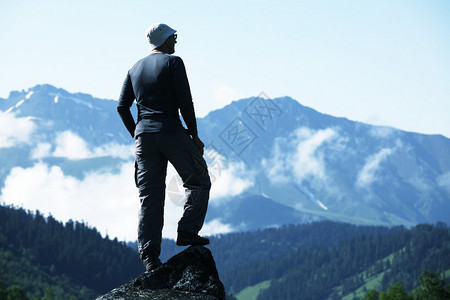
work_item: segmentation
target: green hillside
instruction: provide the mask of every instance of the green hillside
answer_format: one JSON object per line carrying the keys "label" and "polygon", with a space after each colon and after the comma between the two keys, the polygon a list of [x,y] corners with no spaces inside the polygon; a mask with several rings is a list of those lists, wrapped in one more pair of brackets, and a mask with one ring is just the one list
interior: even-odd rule
{"label": "green hillside", "polygon": [[[396,228],[387,233],[368,234],[342,241],[336,245],[327,245],[326,243],[309,248],[300,248],[293,250],[288,254],[277,256],[268,255],[263,259],[243,265],[239,268],[222,277],[227,288],[240,296],[246,288],[256,286],[261,283],[269,281],[268,287],[260,290],[257,298],[252,297],[247,299],[358,299],[363,297],[366,291],[372,289],[385,290],[400,280],[405,290],[410,291],[419,286],[419,279],[423,270],[428,270],[445,274],[450,268],[450,231],[444,223],[438,226],[428,225],[419,225],[411,229],[401,228]],[[335,231],[341,225],[337,223],[333,225]],[[284,229],[280,229],[280,236]]]}
{"label": "green hillside", "polygon": [[[307,224],[292,225],[249,232],[239,232],[211,237],[210,248],[214,256],[220,277],[228,293],[240,300],[277,299],[362,299],[368,291],[384,295],[382,291],[400,290],[397,283],[401,281],[402,288],[409,292],[421,285],[420,278],[425,269],[442,275],[442,280],[447,282],[450,274],[450,230],[446,224],[420,225],[410,228],[400,227],[362,226],[326,221]],[[62,224],[51,217],[45,218],[39,213],[31,213],[22,209],[0,206],[0,300],[2,289],[24,290],[28,299],[46,299],[43,294],[53,295],[55,299],[91,299],[130,280],[144,271],[136,250],[119,241],[101,237],[97,231],[82,223],[72,221]],[[161,259],[165,260],[184,249],[176,246],[173,240],[163,240]]]}
{"label": "green hillside", "polygon": [[73,295],[78,299],[90,299],[126,282],[140,274],[143,270],[142,264],[134,251],[121,242],[104,238],[94,229],[89,227],[83,223],[69,221],[65,224],[60,223],[52,217],[44,218],[39,212],[32,214],[22,209],[0,206],[0,277],[5,288],[14,285],[21,286],[27,293],[28,298],[43,296],[45,289],[51,287],[56,298],[68,299]]}

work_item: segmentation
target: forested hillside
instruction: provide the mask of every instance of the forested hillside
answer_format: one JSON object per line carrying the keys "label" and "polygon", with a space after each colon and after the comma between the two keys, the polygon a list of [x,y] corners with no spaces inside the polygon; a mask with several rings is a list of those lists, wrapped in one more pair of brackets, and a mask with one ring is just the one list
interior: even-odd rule
{"label": "forested hillside", "polygon": [[[321,221],[308,224],[284,226],[280,228],[271,228],[253,232],[233,233],[212,237],[209,247],[212,251],[222,280],[228,291],[239,296],[249,289],[253,290],[252,294],[259,294],[259,299],[355,299],[362,298],[368,289],[386,290],[397,282],[402,281],[404,287],[408,292],[419,286],[419,279],[423,270],[442,272],[445,276],[450,277],[450,231],[447,225],[443,223],[432,225],[419,225],[410,229],[400,226],[390,228],[379,226],[358,226],[350,224],[327,221]],[[169,257],[179,251],[173,241],[165,240],[163,244],[163,256]]]}
{"label": "forested hillside", "polygon": [[[373,288],[386,290],[389,286],[401,280],[406,290],[410,291],[419,285],[418,279],[423,270],[429,270],[449,275],[450,265],[450,231],[444,223],[438,226],[428,225],[419,225],[411,229],[399,227],[392,229],[387,232],[375,231],[336,243],[323,241],[310,248],[300,247],[293,249],[287,254],[278,256],[269,249],[277,246],[272,244],[270,239],[264,240],[268,247],[261,243],[259,248],[267,248],[267,252],[257,260],[249,259],[249,263],[241,262],[241,267],[227,271],[222,278],[226,287],[234,293],[238,293],[247,287],[265,283],[265,289],[261,291],[258,299],[344,299],[354,299],[363,296],[366,290]],[[329,223],[328,228],[324,227],[322,233],[333,230],[337,231],[349,229],[346,224]],[[297,236],[296,241],[321,239],[318,231],[316,236]],[[280,229],[278,235],[282,235],[284,229]],[[371,227],[358,227],[362,229],[371,229]]]}
{"label": "forested hillside", "polygon": [[[446,224],[428,225],[419,225],[409,229],[399,226],[391,228],[376,226],[359,226],[328,221],[322,221],[309,224],[293,225],[250,232],[233,233],[211,237],[210,248],[214,256],[219,274],[228,293],[236,295],[238,299],[333,299],[362,299],[368,290],[384,291],[400,281],[407,292],[419,286],[419,279],[424,270],[438,272],[446,282],[450,276],[450,230]],[[0,275],[5,289],[15,284],[24,288],[29,299],[43,296],[45,290],[50,291],[58,299],[90,299],[130,280],[142,272],[143,268],[135,250],[116,240],[101,237],[99,233],[85,224],[77,222],[62,224],[51,217],[45,218],[39,213],[32,214],[22,209],[0,206]],[[171,240],[163,240],[162,259],[164,260],[183,250]]]}
{"label": "forested hillside", "polygon": [[137,254],[123,243],[116,240],[105,239],[94,229],[83,223],[70,221],[64,225],[52,217],[44,218],[39,212],[32,214],[21,209],[0,206],[0,275],[4,286],[18,285],[24,288],[29,297],[42,296],[45,289],[51,285],[55,296],[67,299],[72,295],[79,299],[90,299],[130,280],[140,274],[144,270]]}
{"label": "forested hillside", "polygon": [[397,282],[388,288],[386,292],[372,289],[366,293],[363,299],[366,300],[415,300],[445,300],[450,299],[450,284],[445,282],[443,278],[439,273],[427,271],[423,271],[419,279],[420,286],[409,292],[405,291],[401,280]]}

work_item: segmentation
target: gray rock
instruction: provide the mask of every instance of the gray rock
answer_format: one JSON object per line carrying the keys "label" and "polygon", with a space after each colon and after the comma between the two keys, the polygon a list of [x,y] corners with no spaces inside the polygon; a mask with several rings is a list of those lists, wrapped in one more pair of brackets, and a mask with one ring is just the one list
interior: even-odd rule
{"label": "gray rock", "polygon": [[136,278],[104,295],[97,298],[97,300],[126,299],[174,299],[187,300],[191,299],[206,300],[225,299],[225,290],[223,285],[219,278],[214,259],[210,250],[202,246],[191,246],[182,252],[174,256],[159,268],[150,272],[145,272]]}

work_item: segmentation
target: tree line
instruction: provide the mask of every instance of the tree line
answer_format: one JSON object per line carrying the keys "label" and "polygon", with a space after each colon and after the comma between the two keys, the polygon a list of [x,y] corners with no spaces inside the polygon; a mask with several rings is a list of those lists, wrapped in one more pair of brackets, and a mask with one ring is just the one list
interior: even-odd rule
{"label": "tree line", "polygon": [[[220,277],[228,293],[235,294],[247,287],[266,281],[270,281],[269,287],[259,293],[258,299],[341,299],[347,295],[362,299],[368,291],[379,296],[389,292],[389,288],[401,280],[404,291],[412,291],[420,285],[421,271],[426,270],[442,273],[450,270],[450,230],[446,224],[420,225],[410,228],[402,227],[363,226],[327,221],[322,221],[307,224],[289,225],[250,232],[238,232],[213,236],[209,247],[213,254]],[[56,299],[92,299],[134,278],[144,270],[135,249],[116,239],[103,238],[97,230],[81,222],[70,221],[64,224],[51,217],[45,217],[38,212],[34,213],[19,208],[0,206],[0,276],[3,280],[3,291],[14,290],[17,294],[21,288],[29,299],[39,299],[52,296]],[[162,261],[185,249],[175,246],[174,241],[165,239],[162,245]],[[364,285],[368,282],[378,280],[374,291]]]}
{"label": "tree line", "polygon": [[0,275],[5,286],[22,286],[30,298],[42,296],[42,292],[48,287],[52,287],[55,297],[67,299],[72,295],[79,299],[91,299],[116,287],[127,282],[145,270],[137,254],[123,243],[115,239],[103,238],[98,231],[81,222],[68,221],[65,225],[56,220],[51,216],[45,217],[38,211],[34,213],[25,210],[12,207],[0,206]]}
{"label": "tree line", "polygon": [[[401,280],[405,288],[410,291],[420,285],[418,278],[423,270],[430,270],[436,272],[444,272],[450,269],[450,231],[444,223],[436,225],[418,225],[410,229],[397,227],[390,230],[366,234],[343,240],[334,245],[326,242],[316,246],[292,248],[289,254],[278,255],[271,253],[272,246],[268,245],[265,258],[242,265],[234,270],[224,274],[222,278],[225,285],[235,293],[246,287],[265,281],[270,280],[270,286],[259,294],[258,299],[341,299],[346,295],[351,294],[370,280],[379,278],[378,288],[385,289],[396,282]],[[328,223],[328,230],[335,230],[342,225],[337,223]],[[343,225],[340,230],[353,231],[352,226]],[[299,235],[293,240],[309,239],[313,238]],[[327,230],[327,226],[323,226],[323,230]]]}
{"label": "tree line", "polygon": [[397,282],[388,288],[386,292],[373,289],[367,291],[363,299],[366,300],[443,300],[450,299],[450,284],[446,283],[443,278],[439,273],[424,270],[419,278],[420,286],[410,292],[405,291],[401,280]]}

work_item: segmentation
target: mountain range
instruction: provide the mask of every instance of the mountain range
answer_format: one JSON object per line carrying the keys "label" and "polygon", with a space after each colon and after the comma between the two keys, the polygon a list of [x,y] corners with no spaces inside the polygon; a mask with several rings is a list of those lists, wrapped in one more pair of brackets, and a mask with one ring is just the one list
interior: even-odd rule
{"label": "mountain range", "polygon": [[[450,140],[442,135],[428,135],[404,131],[389,127],[371,125],[323,114],[303,105],[289,97],[271,99],[261,96],[235,101],[198,119],[199,134],[206,146],[204,157],[208,164],[212,182],[211,200],[206,222],[225,231],[237,231],[280,226],[284,224],[309,222],[324,219],[368,225],[403,225],[410,226],[421,223],[450,222]],[[8,186],[18,169],[25,170],[38,164],[60,168],[64,175],[81,180],[96,172],[115,174],[122,172],[122,165],[133,163],[133,141],[123,125],[116,111],[117,102],[113,100],[99,99],[87,94],[73,93],[48,85],[39,85],[27,90],[11,92],[7,99],[0,99],[1,120],[0,141],[0,202],[12,202],[7,196]],[[184,198],[180,180],[169,172],[167,180],[167,199],[179,206]]]}

